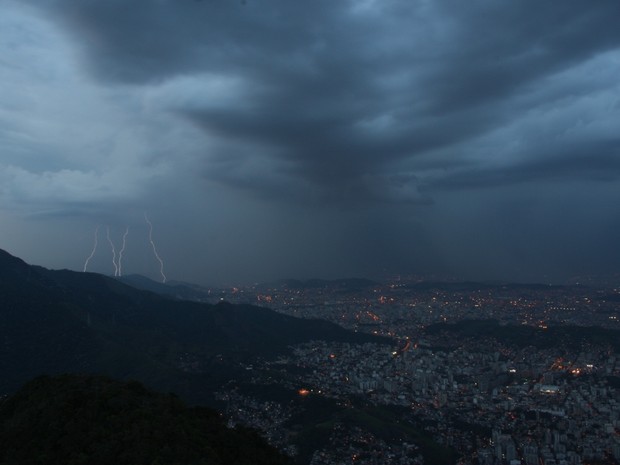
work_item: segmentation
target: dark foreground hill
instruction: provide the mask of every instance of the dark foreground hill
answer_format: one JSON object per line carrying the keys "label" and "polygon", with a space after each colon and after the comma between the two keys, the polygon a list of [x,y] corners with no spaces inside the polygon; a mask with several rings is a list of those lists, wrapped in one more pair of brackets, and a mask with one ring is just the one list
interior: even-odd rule
{"label": "dark foreground hill", "polygon": [[102,377],[71,375],[54,377],[40,377],[28,383],[12,397],[0,403],[0,465],[77,465],[81,464],[96,465],[188,465],[287,464],[288,460],[268,444],[252,430],[241,428],[230,429],[223,425],[220,414],[208,408],[188,408],[175,396],[156,393],[145,388],[138,382],[120,382]]}
{"label": "dark foreground hill", "polygon": [[36,375],[69,372],[102,373],[121,379],[134,378],[159,389],[176,392],[195,402],[204,402],[213,387],[238,376],[240,362],[257,357],[270,357],[287,351],[289,345],[314,340],[331,340],[349,342],[382,341],[372,336],[350,332],[326,321],[297,319],[263,308],[246,305],[239,306],[223,303],[216,305],[181,301],[134,288],[103,275],[68,271],[53,271],[30,265],[0,250],[0,394],[9,393]]}

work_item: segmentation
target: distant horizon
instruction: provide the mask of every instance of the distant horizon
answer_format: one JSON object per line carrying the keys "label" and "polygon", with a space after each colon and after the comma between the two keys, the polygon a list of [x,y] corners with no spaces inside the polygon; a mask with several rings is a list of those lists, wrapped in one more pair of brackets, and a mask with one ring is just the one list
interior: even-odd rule
{"label": "distant horizon", "polygon": [[[211,288],[222,289],[235,286],[250,287],[256,285],[274,284],[289,281],[295,281],[305,284],[315,281],[335,282],[353,280],[367,280],[380,284],[401,282],[410,283],[464,284],[468,283],[486,285],[536,285],[565,286],[582,285],[595,287],[620,289],[620,274],[576,276],[568,280],[561,282],[491,279],[469,279],[455,276],[443,275],[432,273],[425,274],[419,273],[402,274],[396,273],[392,274],[386,273],[373,277],[361,275],[357,276],[323,277],[319,276],[305,277],[288,276],[262,280],[246,281],[231,281],[216,283],[203,282],[184,279],[177,279],[171,275],[164,283],[155,272],[148,274],[137,272],[131,272],[116,276],[112,273],[101,272],[96,270],[86,270],[89,272],[102,275],[107,277],[120,279],[135,276],[147,279],[155,283],[171,285],[182,284],[201,286],[206,289]],[[14,254],[7,250],[0,248],[11,255],[24,261],[29,265],[38,266],[52,270],[66,270],[78,273],[85,271],[77,269],[49,267],[38,263],[32,263],[19,256]]]}

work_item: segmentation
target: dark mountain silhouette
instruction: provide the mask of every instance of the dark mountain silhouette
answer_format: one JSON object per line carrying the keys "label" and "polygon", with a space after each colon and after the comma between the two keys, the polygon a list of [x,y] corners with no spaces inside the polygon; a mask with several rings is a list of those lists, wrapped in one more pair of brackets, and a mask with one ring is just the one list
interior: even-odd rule
{"label": "dark mountain silhouette", "polygon": [[82,371],[89,368],[95,355],[100,349],[96,335],[83,321],[76,317],[69,304],[65,304],[63,292],[51,281],[23,261],[0,250],[0,331],[0,394],[11,391],[28,379],[45,372]]}
{"label": "dark mountain silhouette", "polygon": [[181,300],[200,301],[205,302],[210,299],[209,290],[200,286],[187,283],[173,281],[166,283],[158,282],[144,276],[136,274],[117,277],[118,280],[135,288],[149,291]]}
{"label": "dark mountain silhouette", "polygon": [[223,425],[221,417],[216,411],[202,407],[187,408],[175,395],[154,393],[137,382],[121,382],[102,377],[79,375],[63,375],[56,377],[39,377],[28,383],[10,398],[0,403],[0,465],[22,465],[39,464],[142,465],[165,464],[188,465],[285,464],[290,462],[251,430],[243,428],[230,429]]}
{"label": "dark mountain silhouette", "polygon": [[209,392],[204,386],[214,386],[237,375],[238,362],[258,356],[270,356],[287,351],[289,345],[319,339],[351,342],[388,341],[373,336],[350,332],[334,324],[319,320],[304,320],[280,314],[268,309],[246,305],[233,305],[224,302],[214,305],[177,300],[129,286],[113,278],[93,273],[84,273],[65,270],[55,271],[29,265],[5,252],[0,251],[0,341],[0,394],[11,392],[27,380],[37,375],[70,372],[104,373],[115,377],[139,379],[154,387],[176,392],[193,401],[204,401]]}

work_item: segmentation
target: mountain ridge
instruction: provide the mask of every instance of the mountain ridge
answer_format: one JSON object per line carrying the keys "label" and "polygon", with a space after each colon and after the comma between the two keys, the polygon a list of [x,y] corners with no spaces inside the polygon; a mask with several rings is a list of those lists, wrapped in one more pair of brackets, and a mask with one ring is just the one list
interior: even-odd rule
{"label": "mountain ridge", "polygon": [[[387,339],[348,331],[334,324],[319,320],[304,320],[281,314],[267,308],[221,302],[216,305],[179,300],[134,288],[114,278],[98,274],[61,270],[52,270],[28,264],[2,250],[0,258],[0,316],[5,322],[0,328],[0,370],[4,373],[0,383],[0,394],[13,392],[24,382],[37,375],[67,372],[101,373],[122,379],[135,378],[154,388],[178,392],[186,398],[198,402],[208,401],[209,394],[202,394],[204,383],[216,383],[240,371],[239,362],[258,356],[268,357],[287,352],[291,345],[316,339],[350,342],[391,342]],[[181,360],[189,353],[194,361],[190,368]]]}

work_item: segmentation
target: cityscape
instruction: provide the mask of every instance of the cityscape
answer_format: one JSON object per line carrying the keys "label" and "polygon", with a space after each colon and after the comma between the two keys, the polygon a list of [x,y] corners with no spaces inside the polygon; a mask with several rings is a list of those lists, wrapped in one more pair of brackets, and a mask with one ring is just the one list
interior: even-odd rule
{"label": "cityscape", "polygon": [[[453,450],[463,464],[549,464],[616,463],[620,453],[620,365],[617,341],[619,289],[602,290],[583,286],[440,284],[398,281],[351,290],[335,282],[312,288],[282,286],[258,290],[250,288],[225,291],[227,299],[266,301],[276,311],[304,318],[328,319],[350,329],[395,338],[397,345],[312,342],[293,347],[290,357],[262,361],[252,366],[253,384],[270,386],[277,382],[305,396],[325,397],[351,409],[356,401],[378,406],[399,406],[398,421],[422,422],[433,439]],[[352,430],[334,422],[324,447],[315,451],[309,463],[402,464],[425,463],[416,444],[383,438],[361,427]],[[285,403],[258,400],[233,390],[219,393],[231,423],[249,424],[263,431],[267,438],[287,452],[296,453],[290,443],[290,420],[296,412]],[[566,334],[544,334],[566,328]]]}

